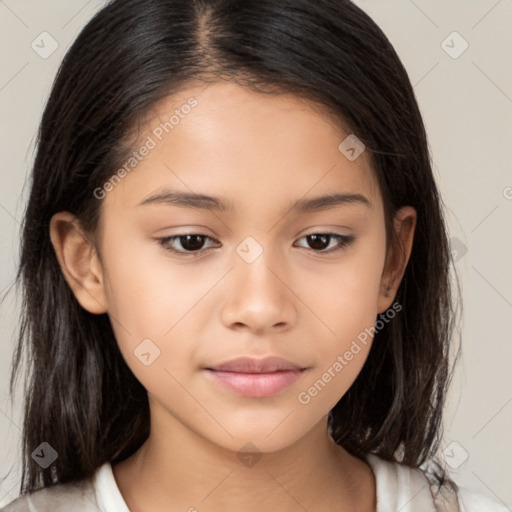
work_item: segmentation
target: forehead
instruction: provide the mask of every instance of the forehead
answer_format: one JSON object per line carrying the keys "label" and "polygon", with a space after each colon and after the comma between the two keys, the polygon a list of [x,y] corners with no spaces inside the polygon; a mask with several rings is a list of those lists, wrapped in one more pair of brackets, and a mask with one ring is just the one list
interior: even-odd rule
{"label": "forehead", "polygon": [[318,195],[327,191],[362,192],[376,204],[380,203],[380,195],[368,152],[364,152],[352,162],[338,147],[350,134],[324,106],[290,94],[269,95],[229,82],[189,87],[167,97],[152,108],[147,114],[137,133],[137,141],[133,146],[136,151],[146,145],[151,148],[107,196],[107,203],[120,202],[126,206],[134,206],[159,186],[168,186],[176,189],[227,197],[237,209],[259,196],[268,202],[291,201],[307,195]]}

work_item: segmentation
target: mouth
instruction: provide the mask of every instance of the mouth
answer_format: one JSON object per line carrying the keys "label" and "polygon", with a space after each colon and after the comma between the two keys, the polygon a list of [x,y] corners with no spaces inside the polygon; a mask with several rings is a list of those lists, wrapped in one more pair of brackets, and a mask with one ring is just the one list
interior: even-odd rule
{"label": "mouth", "polygon": [[219,384],[242,396],[257,398],[262,398],[275,395],[294,384],[307,369],[299,365],[282,358],[273,356],[260,359],[249,357],[241,357],[210,367],[204,368],[205,375],[214,382]]}
{"label": "mouth", "polygon": [[292,371],[305,369],[306,368],[280,357],[274,356],[270,356],[260,359],[247,356],[243,356],[206,368],[209,370],[230,372],[260,374],[261,373],[271,373],[281,371]]}
{"label": "mouth", "polygon": [[272,372],[265,372],[253,373],[228,371],[209,369],[205,369],[206,375],[215,382],[224,386],[238,394],[246,397],[263,398],[275,395],[295,383],[306,369],[279,370]]}

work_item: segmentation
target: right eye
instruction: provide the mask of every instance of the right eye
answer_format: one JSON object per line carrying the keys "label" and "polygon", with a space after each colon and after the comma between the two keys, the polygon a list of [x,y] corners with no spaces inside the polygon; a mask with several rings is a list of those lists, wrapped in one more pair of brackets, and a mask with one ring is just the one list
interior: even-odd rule
{"label": "right eye", "polygon": [[[178,254],[194,254],[205,251],[204,245],[206,239],[214,240],[206,234],[192,233],[186,233],[158,239],[159,244],[169,251]],[[176,245],[178,242],[181,248],[176,249]]]}

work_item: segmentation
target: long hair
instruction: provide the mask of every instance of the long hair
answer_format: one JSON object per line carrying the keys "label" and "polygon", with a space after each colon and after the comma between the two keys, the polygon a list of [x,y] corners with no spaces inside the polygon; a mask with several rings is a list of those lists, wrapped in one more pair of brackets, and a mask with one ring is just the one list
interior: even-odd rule
{"label": "long hair", "polygon": [[[192,83],[229,80],[266,94],[294,93],[322,105],[348,133],[353,133],[366,145],[384,202],[387,242],[396,243],[392,225],[393,212],[405,204],[415,208],[418,216],[412,253],[396,297],[403,310],[377,332],[366,362],[356,381],[329,413],[329,428],[334,441],[359,458],[369,451],[385,459],[417,467],[434,455],[439,445],[445,395],[450,379],[449,356],[455,312],[450,284],[451,256],[442,206],[434,179],[425,128],[408,75],[390,42],[370,17],[348,0],[115,0],[108,2],[82,30],[60,65],[40,124],[28,200],[22,224],[20,260],[15,282],[22,295],[22,312],[10,383],[11,396],[24,355],[27,359],[23,432],[23,461],[21,493],[90,477],[103,462],[118,463],[134,453],[149,436],[149,409],[146,391],[134,376],[120,354],[108,315],[92,315],[80,306],[61,272],[49,235],[49,222],[54,213],[66,210],[77,216],[87,233],[95,234],[102,207],[93,192],[111,177],[131,152],[131,136],[149,111],[159,101]],[[43,469],[31,459],[31,452],[45,441],[59,454],[51,468]]]}

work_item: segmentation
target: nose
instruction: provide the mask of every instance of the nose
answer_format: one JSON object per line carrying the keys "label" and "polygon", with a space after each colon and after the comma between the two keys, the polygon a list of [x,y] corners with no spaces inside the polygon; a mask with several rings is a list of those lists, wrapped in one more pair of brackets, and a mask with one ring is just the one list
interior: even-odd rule
{"label": "nose", "polygon": [[287,278],[288,273],[284,271],[284,263],[279,264],[274,257],[271,262],[270,251],[264,250],[260,256],[253,262],[249,263],[235,255],[235,262],[233,270],[229,273],[227,285],[227,298],[223,305],[222,312],[222,320],[225,325],[232,329],[242,330],[246,329],[256,334],[260,334],[268,331],[285,330],[289,329],[295,324],[297,317],[296,297],[293,292],[293,285]]}

